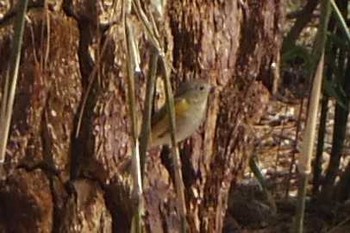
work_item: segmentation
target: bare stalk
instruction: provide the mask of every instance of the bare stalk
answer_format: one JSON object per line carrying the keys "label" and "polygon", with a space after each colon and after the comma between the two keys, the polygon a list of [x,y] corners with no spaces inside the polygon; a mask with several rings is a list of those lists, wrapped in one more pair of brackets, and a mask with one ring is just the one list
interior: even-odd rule
{"label": "bare stalk", "polygon": [[15,25],[15,33],[13,43],[13,48],[11,54],[10,60],[9,67],[7,71],[4,89],[1,105],[0,122],[0,164],[4,163],[9,132],[13,109],[14,100],[16,89],[18,77],[19,63],[20,65],[21,50],[23,39],[25,20],[25,15],[27,10],[28,4],[28,0],[23,0],[18,2],[19,6],[18,15]]}
{"label": "bare stalk", "polygon": [[[312,157],[316,131],[317,116],[319,108],[319,103],[321,92],[321,87],[323,75],[324,61],[324,51],[326,39],[327,27],[329,19],[330,5],[330,0],[323,0],[321,3],[321,15],[320,24],[318,29],[318,33],[316,37],[313,53],[317,66],[313,82],[306,126],[302,148],[298,166],[300,175],[298,194],[298,200],[296,218],[294,228],[294,232],[299,233],[303,233],[303,228],[305,207],[306,191],[309,178],[311,171],[311,161]],[[313,75],[314,65],[311,70]]]}

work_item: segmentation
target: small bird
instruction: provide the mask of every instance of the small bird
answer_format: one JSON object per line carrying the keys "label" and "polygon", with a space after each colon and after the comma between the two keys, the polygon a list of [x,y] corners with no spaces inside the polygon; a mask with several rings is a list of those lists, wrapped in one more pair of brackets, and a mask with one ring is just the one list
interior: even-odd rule
{"label": "small bird", "polygon": [[[198,128],[205,117],[209,93],[210,94],[213,89],[207,82],[196,80],[192,80],[181,84],[174,98],[176,129],[176,141],[178,142],[182,141],[192,135]],[[152,117],[151,128],[151,132],[150,147],[153,147],[161,145],[171,145],[171,128],[169,122],[169,116],[166,104],[165,105]]]}

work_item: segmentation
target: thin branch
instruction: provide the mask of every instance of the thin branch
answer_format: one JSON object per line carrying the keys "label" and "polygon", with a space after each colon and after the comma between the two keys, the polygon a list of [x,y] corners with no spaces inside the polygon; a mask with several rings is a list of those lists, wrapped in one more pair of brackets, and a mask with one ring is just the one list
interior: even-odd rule
{"label": "thin branch", "polygon": [[321,92],[321,86],[323,77],[324,59],[325,44],[330,12],[330,0],[323,0],[321,3],[321,18],[313,50],[313,54],[315,59],[314,64],[317,64],[316,72],[313,72],[315,66],[312,66],[310,74],[315,73],[313,82],[306,126],[301,153],[298,166],[300,175],[298,194],[298,202],[297,206],[296,219],[294,227],[294,232],[301,233],[303,232],[304,216],[305,209],[306,189],[311,171],[311,162],[315,138],[317,117]]}
{"label": "thin branch", "polygon": [[28,4],[28,0],[19,1],[19,12],[17,20],[15,26],[15,32],[13,44],[13,49],[11,55],[9,66],[6,77],[4,93],[2,100],[1,106],[0,127],[0,164],[4,162],[8,138],[13,109],[13,106],[16,89],[18,77],[18,73],[21,55],[21,51],[23,39],[25,20],[25,16],[27,9]]}
{"label": "thin branch", "polygon": [[139,62],[139,56],[136,44],[136,41],[131,23],[129,20],[131,9],[131,0],[125,2],[126,4],[123,15],[124,17],[123,19],[125,31],[125,40],[127,51],[127,61],[128,93],[129,111],[131,120],[132,134],[132,174],[134,183],[133,190],[133,196],[137,201],[137,210],[133,217],[131,230],[132,232],[141,233],[143,224],[142,218],[144,210],[143,199],[143,193],[141,173],[139,149],[137,119],[136,109],[135,90],[135,78],[134,73],[140,71]]}
{"label": "thin branch", "polygon": [[141,175],[142,179],[144,177],[145,163],[145,159],[148,146],[149,138],[150,138],[151,118],[154,89],[155,85],[156,75],[158,64],[158,53],[153,49],[151,56],[149,75],[147,79],[146,95],[145,100],[143,115],[142,127],[140,137],[140,155],[141,171]]}

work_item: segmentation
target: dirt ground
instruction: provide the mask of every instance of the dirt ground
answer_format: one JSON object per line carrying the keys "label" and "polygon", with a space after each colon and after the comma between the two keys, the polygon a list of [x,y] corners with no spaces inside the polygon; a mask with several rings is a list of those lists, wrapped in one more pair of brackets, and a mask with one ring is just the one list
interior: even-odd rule
{"label": "dirt ground", "polygon": [[[296,162],[299,154],[306,113],[307,98],[289,94],[271,100],[267,113],[261,121],[257,124],[252,126],[253,131],[256,136],[256,158],[262,173],[265,177],[267,181],[268,190],[271,194],[276,205],[276,211],[273,207],[260,187],[257,181],[248,167],[245,179],[237,190],[233,192],[234,197],[229,205],[233,219],[229,219],[237,232],[247,233],[269,233],[292,232],[293,221],[296,209],[297,193],[297,179]],[[306,203],[305,224],[305,232],[316,233],[316,232],[339,233],[343,233],[350,232],[350,203],[346,203],[338,206],[320,206],[316,204],[309,198]],[[332,120],[334,112],[330,111],[329,118],[327,125],[327,131],[324,155],[324,167],[327,166],[331,144],[333,122]],[[236,232],[232,231],[232,227],[227,227],[225,232]],[[349,145],[346,145],[345,150],[349,151]],[[311,194],[311,184],[310,182],[309,194]],[[334,101],[329,104],[334,107]]]}

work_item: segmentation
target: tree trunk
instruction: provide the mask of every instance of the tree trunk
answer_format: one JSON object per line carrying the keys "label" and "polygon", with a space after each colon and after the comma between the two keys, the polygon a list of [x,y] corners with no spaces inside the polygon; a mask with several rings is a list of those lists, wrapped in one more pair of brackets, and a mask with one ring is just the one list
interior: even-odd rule
{"label": "tree trunk", "polygon": [[[115,13],[111,14],[112,8],[101,1],[77,0],[64,0],[62,4],[56,3],[29,9],[20,68],[20,78],[17,89],[10,136],[0,184],[0,230],[7,232],[129,232],[134,205],[131,195],[131,181],[129,175],[123,171],[123,164],[131,158],[130,123],[127,102],[126,57],[121,1],[116,1]],[[163,18],[156,19],[168,58],[174,68],[172,80],[175,89],[183,79],[205,79],[216,87],[216,92],[210,99],[207,117],[202,127],[188,140],[180,144],[188,223],[191,232],[223,232],[225,218],[229,218],[228,204],[229,190],[242,177],[253,145],[254,135],[249,126],[261,117],[268,100],[268,90],[273,90],[278,76],[283,19],[283,1],[276,0],[256,1],[233,1],[176,0],[168,1]],[[159,150],[151,150],[147,159],[145,184],[146,226],[149,232],[178,232],[180,219],[176,211],[176,195],[170,178],[172,166],[165,161],[168,154],[164,149],[160,159]],[[150,48],[145,31],[140,21],[135,16],[133,24],[141,53],[141,64],[147,74]],[[5,74],[11,39],[9,26],[2,26],[0,36],[1,82]],[[137,82],[137,99],[141,102],[144,98],[145,80],[141,77]],[[150,4],[143,3],[144,9],[152,9]]]}

